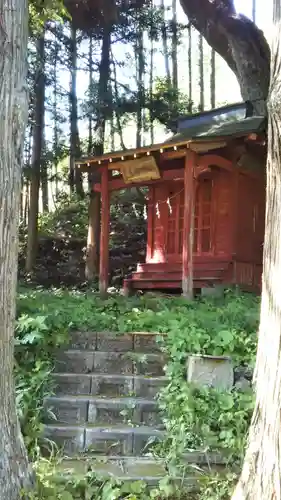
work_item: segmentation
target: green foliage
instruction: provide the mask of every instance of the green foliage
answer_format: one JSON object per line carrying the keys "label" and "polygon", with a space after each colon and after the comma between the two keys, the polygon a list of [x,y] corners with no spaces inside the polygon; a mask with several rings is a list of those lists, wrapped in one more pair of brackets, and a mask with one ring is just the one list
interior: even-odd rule
{"label": "green foliage", "polygon": [[[154,88],[150,104],[149,105],[153,118],[164,124],[169,130],[172,126],[174,121],[181,115],[186,115],[187,113],[196,112],[194,108],[193,103],[188,97],[188,96],[179,90],[173,87],[167,78],[162,78],[158,77],[154,83]],[[148,96],[146,100],[150,100]]]}
{"label": "green foliage", "polygon": [[113,500],[192,500],[188,496],[175,485],[171,479],[167,477],[160,481],[158,488],[150,489],[145,482],[141,481],[130,482],[117,480],[113,478],[105,479],[96,474],[89,464],[89,470],[84,474],[75,473],[75,469],[71,469],[62,473],[62,466],[61,461],[57,458],[45,459],[41,457],[34,463],[34,470],[36,474],[36,479],[35,490],[26,497],[31,500]]}
{"label": "green foliage", "polygon": [[103,301],[93,290],[83,293],[76,290],[67,291],[60,289],[47,290],[20,288],[18,299],[18,315],[16,333],[16,371],[17,401],[24,435],[31,458],[39,456],[41,425],[43,414],[43,398],[52,392],[50,377],[55,349],[66,341],[69,329],[124,332],[137,331],[160,332],[159,341],[169,360],[166,369],[169,382],[158,397],[168,438],[155,448],[155,452],[165,457],[171,477],[160,484],[159,489],[149,492],[146,486],[141,483],[126,484],[101,480],[92,471],[81,479],[75,473],[66,477],[63,482],[59,479],[58,464],[41,459],[35,461],[38,494],[33,499],[56,498],[66,500],[87,498],[100,499],[104,498],[139,500],[172,498],[177,499],[191,498],[180,488],[175,488],[171,479],[182,454],[191,450],[218,451],[226,456],[228,463],[228,472],[223,476],[202,471],[200,481],[202,488],[197,500],[227,500],[233,486],[236,469],[241,466],[247,431],[253,406],[252,392],[234,390],[223,392],[210,388],[193,387],[186,382],[186,357],[191,353],[230,355],[236,365],[253,365],[255,355],[259,310],[259,300],[249,294],[239,295],[229,292],[224,300],[197,300],[191,303],[180,297],[168,297],[149,294],[127,298],[114,295]]}
{"label": "green foliage", "polygon": [[56,201],[56,209],[52,212],[44,213],[40,215],[39,224],[39,229],[42,234],[55,235],[62,238],[75,238],[86,239],[88,220],[88,209],[89,199],[80,199],[74,195],[69,197],[67,193],[61,193]]}
{"label": "green foliage", "polygon": [[60,22],[65,17],[69,17],[63,3],[63,0],[31,0],[29,3],[29,22],[31,31],[34,35],[42,30],[46,22],[51,20]]}
{"label": "green foliage", "polygon": [[21,427],[27,449],[31,458],[34,459],[37,455],[42,444],[42,422],[44,414],[43,401],[46,396],[52,394],[53,388],[51,374],[53,367],[53,357],[55,349],[66,342],[67,336],[66,330],[60,325],[56,324],[54,315],[54,321],[47,315],[38,315],[35,310],[33,314],[27,314],[22,312],[21,307],[19,307],[15,336],[15,370],[16,400]]}

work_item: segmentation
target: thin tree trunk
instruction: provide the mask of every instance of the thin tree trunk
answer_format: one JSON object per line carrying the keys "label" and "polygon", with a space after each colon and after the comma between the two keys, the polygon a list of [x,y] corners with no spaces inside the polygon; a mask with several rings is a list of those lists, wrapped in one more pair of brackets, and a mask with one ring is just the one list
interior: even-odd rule
{"label": "thin tree trunk", "polygon": [[281,228],[281,143],[280,135],[281,117],[281,74],[280,70],[281,62],[281,0],[274,0],[274,22],[276,30],[272,48],[271,71],[271,82],[268,101],[268,113],[269,117],[266,204],[266,223],[264,247],[262,296],[260,323],[258,338],[258,348],[255,371],[256,402],[249,434],[249,441],[241,477],[232,500],[279,500],[281,493],[281,383]]}
{"label": "thin tree trunk", "polygon": [[70,109],[70,147],[69,168],[70,186],[71,192],[77,191],[75,192],[81,197],[85,196],[84,195],[82,177],[80,170],[75,167],[75,161],[80,155],[80,143],[78,127],[77,91],[77,37],[76,30],[72,25],[71,30],[70,59],[71,61],[71,76],[69,97]]}
{"label": "thin tree trunk", "polygon": [[189,111],[192,112],[193,100],[193,96],[192,87],[193,89],[192,82],[192,27],[190,23],[189,22],[188,31],[188,67],[189,87],[189,96],[188,94],[190,107]]}
{"label": "thin tree trunk", "polygon": [[[93,38],[91,34],[90,33],[89,44],[89,52],[88,56],[89,72],[89,90],[90,100],[92,103],[93,81]],[[89,154],[90,156],[93,151],[93,127],[92,112],[92,108],[91,106],[90,111],[88,118],[88,156]]]}
{"label": "thin tree trunk", "polygon": [[140,23],[139,25],[135,50],[136,57],[137,75],[138,98],[137,119],[136,144],[137,149],[142,146],[143,121],[143,112],[144,90],[144,66],[145,68],[144,59],[143,32]]}
{"label": "thin tree trunk", "polygon": [[27,60],[28,12],[27,0],[6,0],[1,2],[0,51],[0,65],[1,69],[0,90],[0,139],[1,143],[0,152],[0,302],[0,323],[1,327],[0,340],[0,444],[0,500],[20,500],[22,489],[30,486],[31,479],[27,455],[24,445],[17,416],[13,373],[14,361],[14,330],[17,274],[18,240],[18,227],[24,135],[28,117],[28,99],[26,87]]}
{"label": "thin tree trunk", "polygon": [[177,2],[176,0],[172,0],[172,11],[173,15],[172,24],[172,58],[173,80],[173,86],[174,90],[178,90],[178,56],[177,52],[178,42],[178,34],[177,29],[178,25],[177,20]]}
{"label": "thin tree trunk", "polygon": [[57,69],[58,61],[58,57],[59,45],[57,39],[57,28],[55,31],[56,40],[55,38],[54,64],[54,95],[53,110],[54,130],[54,134],[53,138],[54,144],[54,162],[55,184],[55,198],[57,198],[59,190],[58,183],[58,105],[58,87],[57,83],[58,73]]}
{"label": "thin tree trunk", "polygon": [[211,67],[210,86],[211,104],[211,108],[215,108],[216,106],[216,61],[215,52],[212,48],[211,53]]}
{"label": "thin tree trunk", "polygon": [[200,99],[200,103],[199,105],[200,111],[204,111],[205,106],[204,97],[205,92],[204,83],[204,62],[203,41],[203,37],[200,33],[199,36],[199,83]]}
{"label": "thin tree trunk", "polygon": [[30,185],[30,197],[28,223],[28,227],[27,248],[25,268],[27,272],[31,272],[35,264],[37,252],[38,236],[38,220],[39,198],[41,171],[42,150],[43,140],[44,118],[45,78],[44,71],[44,52],[45,46],[44,33],[37,39],[37,69],[35,87],[35,103],[33,137],[33,142],[32,163]]}
{"label": "thin tree trunk", "polygon": [[172,85],[171,75],[169,61],[168,39],[166,24],[165,19],[165,7],[164,0],[161,0],[160,5],[162,12],[162,25],[161,29],[162,33],[162,37],[163,51],[165,68],[166,72],[166,76],[168,84],[169,87],[173,86]]}
{"label": "thin tree trunk", "polygon": [[48,178],[48,164],[44,158],[41,164],[41,179],[42,199],[42,208],[45,213],[49,211],[49,199]]}
{"label": "thin tree trunk", "polygon": [[121,149],[125,150],[126,149],[123,136],[122,124],[121,121],[119,109],[119,102],[120,102],[118,90],[117,81],[117,76],[116,65],[113,61],[113,66],[114,86],[114,90],[116,106],[116,110],[115,111],[117,128],[119,136],[120,141]]}
{"label": "thin tree trunk", "polygon": [[94,151],[97,156],[103,154],[104,146],[104,142],[105,130],[107,114],[107,108],[109,101],[108,96],[110,72],[110,61],[111,39],[111,30],[107,24],[104,28],[104,31],[102,43],[101,58],[99,68],[98,100],[97,118],[95,126],[95,138]]}
{"label": "thin tree trunk", "polygon": [[23,222],[25,228],[26,228],[28,223],[29,202],[29,188],[30,190],[29,182],[30,181],[26,180],[24,188],[25,190],[25,201],[24,205]]}
{"label": "thin tree trunk", "polygon": [[150,141],[152,145],[154,142],[154,124],[152,107],[153,95],[153,91],[154,71],[154,46],[153,39],[151,36],[150,47],[150,64],[149,85],[149,89],[150,109],[149,117],[150,129]]}

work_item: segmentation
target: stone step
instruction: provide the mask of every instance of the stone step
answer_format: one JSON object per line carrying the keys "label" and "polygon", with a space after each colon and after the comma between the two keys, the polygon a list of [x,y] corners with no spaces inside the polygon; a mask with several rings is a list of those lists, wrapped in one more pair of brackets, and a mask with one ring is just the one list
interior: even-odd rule
{"label": "stone step", "polygon": [[141,424],[148,425],[157,425],[161,424],[161,419],[156,401],[149,399],[132,397],[114,398],[100,398],[92,396],[61,396],[57,397],[48,397],[45,401],[45,407],[47,416],[46,421],[51,422],[55,420],[62,424],[76,424],[81,425],[89,423],[91,425],[102,425],[106,424],[111,425],[120,424],[128,422],[139,425]]}
{"label": "stone step", "polygon": [[73,349],[69,349],[58,354],[55,366],[55,371],[61,373],[70,372],[79,374],[90,373],[103,373],[117,375],[121,374],[125,375],[129,374],[151,376],[164,376],[165,355],[153,353],[119,352],[114,351],[110,352],[83,350]]}
{"label": "stone step", "polygon": [[77,453],[90,452],[96,455],[98,454],[114,456],[123,455],[123,456],[132,455],[136,456],[146,454],[154,443],[163,439],[164,432],[148,426],[133,427],[129,425],[107,426],[98,426],[82,425],[78,426],[54,424],[49,424],[44,426],[44,437],[56,443],[59,447],[63,449],[64,453],[70,455],[77,455]]}
{"label": "stone step", "polygon": [[[141,481],[145,482],[148,486],[153,487],[157,486],[160,480],[167,476],[167,470],[164,461],[151,458],[152,457],[112,457],[100,456],[102,457],[78,458],[65,458],[61,463],[59,468],[62,473],[67,476],[75,474],[84,478],[87,473],[92,470],[97,476],[102,478],[113,477],[117,480],[132,482]],[[184,481],[184,486],[189,490],[194,490],[197,484],[196,471],[190,470]],[[182,482],[182,477],[174,478],[174,482]]]}
{"label": "stone step", "polygon": [[139,333],[98,332],[80,331],[70,332],[70,338],[69,347],[73,349],[84,349],[94,351],[101,351],[126,352],[130,351],[144,353],[157,353],[161,351],[161,335],[157,333],[137,332]]}
{"label": "stone step", "polygon": [[97,374],[56,373],[53,376],[56,387],[56,396],[67,395],[82,395],[105,396],[112,398],[116,397],[132,395],[138,397],[153,398],[159,393],[160,389],[166,385],[168,379],[164,376],[160,377],[149,377],[134,375]]}

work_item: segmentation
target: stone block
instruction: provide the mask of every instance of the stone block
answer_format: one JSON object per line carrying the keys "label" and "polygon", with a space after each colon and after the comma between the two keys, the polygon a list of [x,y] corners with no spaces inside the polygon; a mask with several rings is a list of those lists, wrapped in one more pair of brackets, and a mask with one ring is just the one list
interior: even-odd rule
{"label": "stone block", "polygon": [[102,373],[118,375],[119,374],[133,374],[133,363],[131,359],[127,355],[127,353],[113,352],[94,352],[94,373]]}
{"label": "stone block", "polygon": [[97,350],[106,352],[123,352],[125,353],[133,350],[133,335],[121,335],[117,333],[102,332],[97,334]]}
{"label": "stone block", "polygon": [[233,364],[230,358],[228,357],[192,355],[188,357],[187,364],[187,381],[200,386],[207,386],[216,388],[222,390],[228,390],[233,387],[234,379],[234,371]]}
{"label": "stone block", "polygon": [[235,383],[235,387],[237,391],[238,390],[242,392],[248,392],[251,388],[251,382],[245,378],[241,378]]}
{"label": "stone block", "polygon": [[94,398],[96,399],[90,401],[89,405],[88,422],[91,424],[97,424],[102,425],[107,424],[116,425],[114,424],[124,423],[125,417],[121,412],[126,409],[130,410],[129,404],[127,403],[127,399],[121,400],[123,399],[100,399]]}
{"label": "stone block", "polygon": [[224,296],[225,286],[223,285],[218,285],[220,284],[209,287],[205,287],[201,288],[201,296],[205,298],[221,298]]}
{"label": "stone block", "polygon": [[50,440],[55,442],[60,448],[62,448],[65,454],[73,455],[79,452],[83,452],[84,450],[85,432],[83,427],[61,426],[54,426],[48,425],[44,427],[44,436]]}
{"label": "stone block", "polygon": [[114,397],[127,396],[133,393],[133,377],[131,376],[120,375],[104,374],[97,374],[92,376],[92,380],[91,393],[93,395],[99,396],[99,395],[108,397],[112,398]]}
{"label": "stone block", "polygon": [[139,411],[139,414],[138,419],[141,424],[146,425],[152,426],[156,426],[160,425],[162,421],[160,413],[157,407],[157,405],[151,405],[153,404],[142,407]]}
{"label": "stone block", "polygon": [[128,459],[126,465],[127,474],[131,477],[139,477],[144,479],[146,477],[159,477],[157,478],[165,477],[167,473],[164,466],[163,462],[149,459],[139,459]]}
{"label": "stone block", "polygon": [[161,343],[157,342],[157,337],[161,337],[156,334],[140,333],[135,333],[137,334],[133,334],[134,340],[134,349],[136,352],[147,353],[158,353],[160,350],[160,344]]}
{"label": "stone block", "polygon": [[107,455],[114,456],[120,455],[121,456],[132,455],[133,444],[132,433],[131,429],[122,428],[100,427],[86,429],[85,444],[86,449],[94,453]]}
{"label": "stone block", "polygon": [[165,386],[168,380],[164,377],[153,377],[137,376],[137,374],[134,378],[134,386],[133,390],[135,395],[141,397],[153,398],[160,392],[161,388]]}
{"label": "stone block", "polygon": [[137,427],[133,429],[133,454],[136,456],[140,456],[147,453],[156,443],[162,440],[164,435],[163,432],[157,430],[150,427],[142,426],[144,427]]}
{"label": "stone block", "polygon": [[70,342],[72,349],[81,349],[92,350],[96,350],[97,344],[97,333],[95,332],[81,331],[75,331],[70,333]]}
{"label": "stone block", "polygon": [[148,377],[151,376],[163,376],[164,374],[165,357],[160,354],[143,354],[138,357],[136,356],[134,363],[134,370],[135,374],[140,375],[144,375]]}
{"label": "stone block", "polygon": [[82,375],[72,373],[70,374],[54,374],[54,381],[56,385],[56,396],[65,395],[89,395],[91,388],[91,375],[86,374]]}
{"label": "stone block", "polygon": [[46,398],[45,403],[45,407],[47,411],[47,416],[49,415],[48,421],[54,421],[53,415],[56,421],[62,424],[83,424],[87,422],[88,408],[88,399],[74,398],[76,397],[67,396],[65,397],[52,397]]}
{"label": "stone block", "polygon": [[63,462],[59,462],[57,466],[59,471],[61,471],[63,475],[69,476],[73,476],[75,474],[76,478],[78,476],[84,478],[88,470],[88,465],[86,460],[82,460],[70,459],[71,458],[63,460],[61,461]]}
{"label": "stone block", "polygon": [[57,359],[55,366],[55,371],[62,373],[74,373],[78,374],[89,373],[93,371],[94,361],[94,352],[88,351],[71,350],[67,350],[60,354]]}
{"label": "stone block", "polygon": [[94,458],[91,462],[91,468],[94,472],[96,474],[99,476],[109,476],[117,478],[121,478],[125,477],[126,473],[124,466],[124,461],[122,460],[104,460],[106,459],[99,460],[98,458]]}

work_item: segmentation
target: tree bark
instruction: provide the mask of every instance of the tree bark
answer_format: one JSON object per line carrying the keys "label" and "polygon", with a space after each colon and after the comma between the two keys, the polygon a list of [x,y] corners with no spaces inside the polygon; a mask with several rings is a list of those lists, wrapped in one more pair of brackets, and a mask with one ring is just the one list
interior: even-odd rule
{"label": "tree bark", "polygon": [[38,226],[38,220],[39,198],[41,171],[42,151],[43,139],[44,117],[45,80],[44,69],[44,46],[45,48],[44,34],[41,34],[37,41],[37,70],[35,86],[35,105],[34,118],[32,156],[32,162],[30,186],[30,199],[28,221],[28,227],[27,248],[25,268],[27,272],[31,272],[35,264],[37,252]]}
{"label": "tree bark", "polygon": [[166,23],[165,18],[165,7],[164,0],[161,0],[160,6],[161,10],[162,24],[161,28],[162,36],[163,53],[165,66],[166,76],[169,88],[171,88],[172,84],[171,74],[170,69],[169,59],[168,38]]}
{"label": "tree bark", "polygon": [[80,151],[80,142],[78,126],[77,92],[77,41],[76,30],[72,27],[71,29],[70,58],[71,69],[70,70],[71,74],[70,83],[69,101],[70,107],[70,150],[69,165],[70,187],[72,192],[75,190],[79,197],[83,197],[84,195],[82,177],[80,170],[75,167],[75,160],[81,156]]}
{"label": "tree bark", "polygon": [[281,74],[280,70],[281,60],[281,0],[274,0],[274,22],[276,29],[276,33],[272,48],[271,71],[271,81],[268,102],[269,127],[268,134],[267,184],[266,197],[266,223],[264,247],[262,297],[258,347],[255,372],[256,402],[249,434],[249,441],[241,477],[232,500],[279,500],[281,495],[281,415],[280,411],[281,399],[281,251],[281,144],[280,134],[281,114]]}
{"label": "tree bark", "polygon": [[205,107],[205,91],[204,70],[204,60],[203,41],[203,37],[200,33],[199,36],[199,41],[198,45],[199,53],[199,86],[200,96],[199,107],[199,111],[204,111]]}
{"label": "tree bark", "polygon": [[211,108],[215,108],[216,106],[216,55],[214,49],[212,49],[211,52],[211,67],[210,84]]}
{"label": "tree bark", "polygon": [[256,112],[260,114],[266,112],[266,99],[268,94],[270,70],[270,50],[267,42],[263,34],[252,21],[248,19],[244,16],[236,13],[233,0],[181,0],[181,4],[190,21],[197,30],[201,33],[212,48],[223,57],[229,66],[234,72],[239,82],[243,100],[254,100],[254,107]]}
{"label": "tree bark", "polygon": [[173,16],[172,23],[172,67],[173,73],[172,71],[173,76],[172,80],[173,82],[173,86],[174,90],[178,90],[178,49],[177,51],[178,45],[178,32],[177,11],[177,4],[176,0],[172,0],[172,12]]}
{"label": "tree bark", "polygon": [[144,48],[143,29],[139,20],[137,31],[135,50],[136,64],[137,72],[137,81],[138,97],[137,101],[138,101],[136,121],[137,121],[136,134],[136,147],[139,148],[144,144],[142,144],[143,134],[143,119],[144,97],[144,73],[145,69],[144,52]]}
{"label": "tree bark", "polygon": [[[93,37],[91,33],[89,36],[89,50],[88,55],[89,77],[89,93],[91,101],[92,101],[93,86],[94,81],[93,74]],[[88,119],[88,153],[89,157],[92,154],[93,150],[93,123],[92,114],[90,111]]]}
{"label": "tree bark", "polygon": [[188,65],[189,85],[189,95],[188,93],[189,101],[189,111],[191,112],[192,111],[193,103],[193,99],[192,101],[193,96],[193,92],[192,91],[193,87],[192,83],[192,28],[191,24],[189,24],[188,29],[188,41],[189,39],[188,46]]}
{"label": "tree bark", "polygon": [[[105,26],[103,35],[101,57],[99,68],[99,73],[98,96],[99,104],[97,110],[97,118],[95,126],[95,131],[94,154],[98,156],[103,154],[104,150],[104,141],[108,101],[108,92],[110,72],[111,28],[111,26]],[[100,193],[91,190],[90,198],[89,213],[89,220],[87,246],[86,253],[85,274],[86,280],[93,280],[98,273],[98,260],[100,241],[100,214],[101,206]],[[89,181],[91,189],[96,181],[95,176],[90,176]]]}
{"label": "tree bark", "polygon": [[27,91],[26,75],[27,71],[27,60],[28,14],[27,0],[0,0],[1,17],[0,30],[0,67],[1,71],[0,88],[0,195],[0,321],[1,328],[0,337],[0,479],[0,500],[20,500],[22,488],[28,488],[31,482],[27,456],[21,433],[16,411],[13,371],[14,361],[14,331],[18,243],[18,223],[20,203],[21,175],[23,152],[24,133],[28,118]]}

